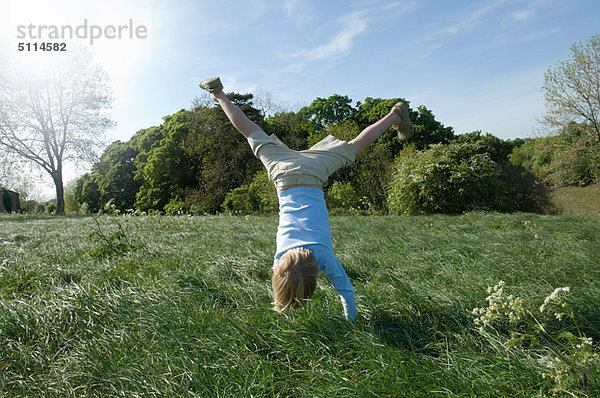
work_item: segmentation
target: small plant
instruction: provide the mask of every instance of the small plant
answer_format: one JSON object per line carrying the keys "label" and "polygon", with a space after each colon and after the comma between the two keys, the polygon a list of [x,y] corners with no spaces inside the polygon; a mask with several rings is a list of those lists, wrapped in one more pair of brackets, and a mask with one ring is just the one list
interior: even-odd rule
{"label": "small plant", "polygon": [[[92,250],[90,254],[95,258],[109,257],[115,255],[119,255],[136,250],[140,245],[140,238],[133,236],[127,228],[126,224],[119,215],[120,212],[113,203],[105,207],[105,212],[115,214],[114,221],[116,228],[115,232],[109,233],[104,231],[101,226],[98,217],[92,216],[95,223],[95,229],[89,235],[90,240],[98,242],[99,246]],[[129,215],[124,217],[130,217]]]}
{"label": "small plant", "polygon": [[[538,362],[545,367],[542,377],[552,379],[555,385],[553,391],[555,395],[560,393],[575,397],[579,396],[572,390],[583,392],[586,396],[590,396],[590,384],[592,380],[598,383],[600,370],[600,356],[598,348],[594,347],[592,338],[585,336],[580,329],[566,298],[570,291],[569,287],[556,288],[544,301],[535,314],[523,308],[523,299],[510,295],[505,297],[504,290],[505,283],[501,280],[495,287],[488,287],[487,308],[473,308],[472,314],[477,316],[474,322],[482,336],[497,340],[498,331],[493,334],[492,323],[508,322],[511,326],[510,337],[505,343],[505,348],[535,349],[539,356]],[[550,313],[560,322],[569,319],[572,327],[553,332],[544,323]]]}

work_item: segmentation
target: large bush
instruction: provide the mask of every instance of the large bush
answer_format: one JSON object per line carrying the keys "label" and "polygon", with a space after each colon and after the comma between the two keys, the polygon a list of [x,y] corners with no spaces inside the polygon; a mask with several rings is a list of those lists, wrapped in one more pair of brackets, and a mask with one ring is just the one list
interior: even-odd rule
{"label": "large bush", "polygon": [[472,143],[455,143],[445,145],[441,144],[431,145],[428,150],[418,151],[413,147],[409,147],[402,151],[397,159],[388,197],[388,207],[391,214],[422,214],[445,213],[453,214],[471,210],[506,210],[506,194],[508,187],[499,178],[501,174],[500,168],[487,153],[479,153]]}
{"label": "large bush", "polygon": [[515,146],[523,145],[523,140],[518,139],[511,141],[503,140],[489,133],[482,134],[482,132],[477,130],[469,133],[461,134],[456,137],[456,142],[461,143],[467,143],[472,145],[474,150],[478,153],[488,153],[491,159],[498,164],[506,163]]}
{"label": "large bush", "polygon": [[359,209],[360,205],[359,199],[351,184],[349,183],[343,183],[336,181],[328,187],[325,193],[325,196],[327,207],[330,213],[342,213]]}
{"label": "large bush", "polygon": [[278,212],[278,201],[276,189],[274,185],[268,178],[266,170],[260,170],[255,175],[251,183],[234,189],[227,194],[221,208],[228,213],[237,214],[270,214]]}
{"label": "large bush", "polygon": [[520,147],[514,149],[511,158],[511,164],[521,166],[529,170],[548,184],[555,186],[563,186],[578,185],[583,186],[598,182],[600,178],[600,148],[596,142],[583,132],[588,127],[574,124],[570,124],[566,131],[558,135],[540,138],[528,141]]}

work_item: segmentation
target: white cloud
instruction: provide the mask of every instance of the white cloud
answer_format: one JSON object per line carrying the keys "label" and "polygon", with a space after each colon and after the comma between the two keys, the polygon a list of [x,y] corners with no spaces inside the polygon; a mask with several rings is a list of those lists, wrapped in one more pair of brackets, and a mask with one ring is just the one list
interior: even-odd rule
{"label": "white cloud", "polygon": [[500,0],[479,8],[466,15],[456,22],[431,35],[431,39],[436,39],[440,37],[445,37],[467,32],[473,29],[482,23],[485,16],[495,9],[506,3],[506,0]]}
{"label": "white cloud", "polygon": [[[415,7],[415,3],[411,2],[403,2],[383,3],[378,0],[365,3],[359,3],[364,6],[357,11],[345,14],[336,20],[339,27],[338,31],[325,43],[313,48],[296,51],[291,53],[288,57],[295,58],[300,58],[307,62],[325,59],[334,59],[347,55],[353,47],[355,39],[366,31],[369,26],[378,23],[383,23],[386,19],[398,17],[410,11]],[[293,10],[298,2],[295,0],[287,0],[285,10]]]}
{"label": "white cloud", "polygon": [[538,7],[542,0],[536,0],[538,1],[529,2],[526,7],[516,11],[511,14],[510,20],[516,22],[523,22],[527,21],[532,20],[536,12]]}
{"label": "white cloud", "polygon": [[291,56],[303,58],[308,61],[312,61],[329,58],[336,58],[347,54],[353,46],[353,40],[365,30],[367,26],[367,22],[365,18],[355,14],[344,16],[341,20],[342,27],[329,42],[312,49],[299,51]]}
{"label": "white cloud", "polygon": [[533,16],[534,12],[534,10],[519,10],[513,14],[513,19],[516,21],[524,21],[529,19]]}
{"label": "white cloud", "polygon": [[315,16],[314,10],[312,6],[309,2],[300,0],[285,0],[283,6],[283,12],[286,18],[286,19],[294,21],[296,28],[301,29],[313,20]]}

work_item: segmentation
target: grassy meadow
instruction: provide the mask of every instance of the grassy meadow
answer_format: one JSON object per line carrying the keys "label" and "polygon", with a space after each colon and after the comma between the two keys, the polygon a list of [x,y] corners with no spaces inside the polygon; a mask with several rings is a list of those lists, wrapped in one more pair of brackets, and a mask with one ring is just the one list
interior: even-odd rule
{"label": "grassy meadow", "polygon": [[[270,270],[275,247],[276,217],[168,216],[66,216],[0,215],[0,236],[13,244],[0,244],[0,397],[58,397],[79,396],[102,397],[314,397],[389,397],[503,397],[600,396],[598,348],[600,336],[600,218],[592,216],[544,216],[528,214],[471,213],[459,216],[336,216],[331,219],[334,249],[355,286],[359,318],[356,322],[345,321],[339,298],[323,275],[313,300],[288,316],[270,310]],[[481,333],[474,322],[473,307],[487,307],[488,288],[503,280],[505,293],[519,297],[532,327],[497,319]],[[539,307],[556,287],[571,287],[566,302],[573,316],[559,320],[551,313],[539,314]],[[584,350],[568,343],[569,334],[594,339]],[[558,356],[574,363],[567,372],[549,359]],[[533,332],[537,321],[546,334]],[[567,345],[574,355],[559,351]]]}

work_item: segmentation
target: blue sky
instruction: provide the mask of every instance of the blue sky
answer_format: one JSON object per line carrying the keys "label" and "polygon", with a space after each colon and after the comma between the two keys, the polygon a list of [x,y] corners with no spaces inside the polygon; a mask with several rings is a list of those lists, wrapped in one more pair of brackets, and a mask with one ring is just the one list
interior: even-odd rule
{"label": "blue sky", "polygon": [[288,110],[295,110],[317,98],[336,94],[347,95],[356,102],[368,97],[405,97],[413,107],[423,105],[432,110],[438,120],[458,133],[481,130],[505,139],[531,136],[541,132],[536,120],[545,110],[541,89],[546,68],[568,58],[570,46],[600,32],[600,0],[573,0],[405,1],[362,1],[276,0],[216,1],[108,0],[70,1],[0,0],[4,12],[0,18],[0,37],[6,41],[16,40],[16,26],[23,24],[81,24],[84,19],[99,25],[127,23],[130,19],[147,27],[146,39],[98,40],[92,47],[111,79],[115,99],[111,113],[118,126],[109,135],[110,139],[128,140],[138,129],[160,124],[163,116],[191,106],[192,99],[202,93],[196,84],[205,77],[220,76],[228,91],[272,93]]}

